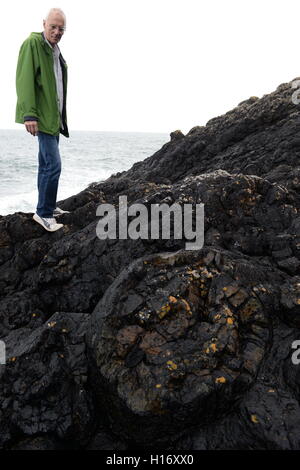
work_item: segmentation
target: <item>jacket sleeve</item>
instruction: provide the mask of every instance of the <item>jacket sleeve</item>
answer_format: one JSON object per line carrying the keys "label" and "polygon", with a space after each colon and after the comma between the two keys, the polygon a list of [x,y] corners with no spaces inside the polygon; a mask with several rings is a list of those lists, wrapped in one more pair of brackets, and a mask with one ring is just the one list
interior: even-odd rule
{"label": "jacket sleeve", "polygon": [[36,67],[34,59],[33,45],[31,41],[29,39],[25,40],[20,49],[18,60],[16,76],[16,87],[18,102],[24,121],[29,117],[33,120],[38,120],[38,115],[35,90],[36,82],[35,84]]}

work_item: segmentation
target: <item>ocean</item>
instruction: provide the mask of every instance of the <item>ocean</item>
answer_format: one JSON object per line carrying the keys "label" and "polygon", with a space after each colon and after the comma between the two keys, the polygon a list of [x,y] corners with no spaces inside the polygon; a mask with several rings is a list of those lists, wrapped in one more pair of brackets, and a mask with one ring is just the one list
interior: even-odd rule
{"label": "ocean", "polygon": [[[59,186],[57,200],[62,200],[83,190],[91,183],[105,180],[113,173],[129,169],[136,161],[141,161],[150,156],[162,147],[162,145],[170,140],[169,134],[160,133],[108,132],[85,131],[72,131],[68,139],[60,135],[60,150],[62,161],[62,171]],[[37,200],[37,168],[38,140],[23,129],[18,130],[0,130],[0,215],[5,215],[17,212],[35,212]]]}

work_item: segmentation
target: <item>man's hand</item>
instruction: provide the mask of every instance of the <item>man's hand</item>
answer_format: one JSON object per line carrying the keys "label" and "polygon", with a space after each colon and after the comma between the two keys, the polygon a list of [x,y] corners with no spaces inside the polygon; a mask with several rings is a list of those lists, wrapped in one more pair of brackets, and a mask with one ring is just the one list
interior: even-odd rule
{"label": "man's hand", "polygon": [[38,122],[36,121],[25,121],[25,125],[27,132],[31,133],[34,137],[35,136],[38,134]]}

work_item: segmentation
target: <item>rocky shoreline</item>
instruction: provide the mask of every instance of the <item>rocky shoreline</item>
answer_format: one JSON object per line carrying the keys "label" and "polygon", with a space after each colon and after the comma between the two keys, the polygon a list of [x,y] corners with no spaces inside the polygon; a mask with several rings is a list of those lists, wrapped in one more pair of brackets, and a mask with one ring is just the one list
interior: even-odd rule
{"label": "rocky shoreline", "polygon": [[[186,136],[176,130],[169,141],[155,154],[124,172],[113,175],[103,183],[92,183],[86,190],[61,202],[59,206],[72,212],[61,216],[65,228],[50,235],[32,221],[32,214],[18,213],[0,218],[0,338],[6,345],[7,363],[0,366],[0,446],[4,449],[87,449],[109,450],[148,449],[182,450],[257,449],[300,449],[300,366],[292,363],[292,343],[300,338],[300,107],[292,102],[292,81],[261,98],[251,97],[227,113],[209,121],[206,126],[193,128]],[[98,205],[105,203],[118,205],[119,195],[126,195],[130,204],[203,203],[205,207],[205,243],[201,250],[185,251],[185,239],[100,240],[96,233]]]}

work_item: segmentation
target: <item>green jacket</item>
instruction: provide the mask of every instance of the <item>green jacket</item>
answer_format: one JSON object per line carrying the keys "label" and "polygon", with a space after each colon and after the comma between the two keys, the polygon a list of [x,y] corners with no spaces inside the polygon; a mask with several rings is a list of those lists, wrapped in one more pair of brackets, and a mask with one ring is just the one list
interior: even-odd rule
{"label": "green jacket", "polygon": [[38,127],[40,131],[53,135],[59,135],[59,132],[69,138],[66,113],[67,77],[67,65],[61,54],[59,58],[62,68],[64,96],[62,119],[64,129],[61,129],[60,122],[60,115],[57,96],[53,59],[53,53],[50,47],[45,40],[43,33],[36,33],[34,32],[25,40],[20,49],[18,60],[16,76],[16,88],[17,94],[16,117],[15,119],[17,123],[23,123],[27,120],[34,120],[38,121]]}

